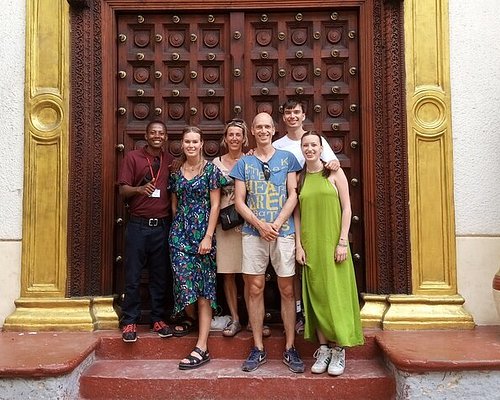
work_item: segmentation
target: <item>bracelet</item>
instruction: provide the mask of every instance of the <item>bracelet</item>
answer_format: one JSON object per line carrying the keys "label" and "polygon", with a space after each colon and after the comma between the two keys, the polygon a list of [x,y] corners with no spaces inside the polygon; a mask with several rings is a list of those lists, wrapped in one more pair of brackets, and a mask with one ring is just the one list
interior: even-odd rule
{"label": "bracelet", "polygon": [[207,237],[211,239],[213,238],[213,235],[207,233],[206,235],[205,233],[205,237]]}
{"label": "bracelet", "polygon": [[347,239],[343,238],[339,238],[339,242],[344,241],[342,242],[347,242]]}
{"label": "bracelet", "polygon": [[347,246],[349,245],[345,244],[338,243],[337,246],[342,247],[349,247]]}

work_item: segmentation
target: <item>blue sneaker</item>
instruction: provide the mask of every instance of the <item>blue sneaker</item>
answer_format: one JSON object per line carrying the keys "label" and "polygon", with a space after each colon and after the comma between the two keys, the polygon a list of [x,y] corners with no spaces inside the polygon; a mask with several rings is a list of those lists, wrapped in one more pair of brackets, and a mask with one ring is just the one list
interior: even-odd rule
{"label": "blue sneaker", "polygon": [[290,349],[286,350],[283,354],[283,363],[287,365],[289,368],[289,370],[295,373],[303,373],[305,369],[303,361],[300,358],[299,354],[295,348],[291,347]]}
{"label": "blue sneaker", "polygon": [[242,371],[251,372],[257,369],[261,365],[267,362],[267,355],[264,350],[260,350],[256,347],[253,347],[249,355],[242,365]]}

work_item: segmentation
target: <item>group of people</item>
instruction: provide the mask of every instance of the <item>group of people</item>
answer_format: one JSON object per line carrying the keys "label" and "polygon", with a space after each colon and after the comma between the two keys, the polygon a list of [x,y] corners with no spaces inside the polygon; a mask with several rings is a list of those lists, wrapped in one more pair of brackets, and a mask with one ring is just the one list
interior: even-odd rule
{"label": "group of people", "polygon": [[[316,360],[310,371],[314,373],[342,374],[345,367],[345,347],[363,344],[357,289],[348,241],[351,213],[347,179],[327,141],[318,134],[303,130],[304,106],[299,100],[288,100],[283,106],[283,120],[287,127],[287,135],[274,142],[275,124],[269,113],[258,113],[253,120],[250,131],[254,138],[256,148],[244,155],[250,133],[244,120],[234,119],[226,124],[222,143],[228,152],[210,162],[203,157],[203,138],[200,129],[190,126],[182,130],[182,156],[174,162],[163,149],[167,139],[166,125],[155,120],[147,126],[145,136],[147,144],[144,148],[126,153],[119,176],[120,193],[128,203],[130,215],[126,230],[125,293],[122,309],[122,337],[125,342],[137,341],[136,325],[140,315],[139,287],[141,270],[149,267],[152,329],[161,337],[183,336],[197,325],[198,339],[193,351],[178,363],[180,369],[198,368],[210,360],[208,341],[213,311],[216,307],[216,273],[223,274],[224,291],[231,318],[221,334],[232,337],[242,330],[237,304],[236,274],[243,273],[245,299],[249,319],[247,329],[252,332],[254,344],[242,366],[243,371],[252,372],[267,361],[263,338],[271,333],[263,323],[265,274],[270,261],[276,273],[281,302],[281,315],[285,332],[284,362],[293,373],[305,372],[304,364],[294,345],[296,328],[303,328],[305,340],[318,340],[320,346],[314,354]],[[163,318],[168,263],[173,273],[174,313],[184,313],[185,319],[180,323],[168,325]],[[243,225],[225,231],[218,222],[220,209],[232,204],[244,220]]]}

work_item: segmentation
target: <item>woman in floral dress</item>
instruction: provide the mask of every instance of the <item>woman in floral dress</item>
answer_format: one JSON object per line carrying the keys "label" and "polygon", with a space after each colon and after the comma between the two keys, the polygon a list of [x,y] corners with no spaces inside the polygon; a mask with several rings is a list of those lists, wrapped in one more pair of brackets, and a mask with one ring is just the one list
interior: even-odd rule
{"label": "woman in floral dress", "polygon": [[215,241],[214,234],[216,227],[220,205],[220,187],[224,178],[217,167],[203,158],[202,153],[203,143],[201,129],[188,126],[183,131],[181,164],[179,169],[170,176],[170,189],[172,197],[173,220],[169,237],[169,242],[174,282],[175,313],[181,313],[185,308],[188,315],[193,315],[193,307],[197,303],[199,332],[196,345],[192,352],[178,364],[180,369],[191,369],[199,367],[209,361],[208,339],[212,317],[212,308],[216,308],[216,284]]}

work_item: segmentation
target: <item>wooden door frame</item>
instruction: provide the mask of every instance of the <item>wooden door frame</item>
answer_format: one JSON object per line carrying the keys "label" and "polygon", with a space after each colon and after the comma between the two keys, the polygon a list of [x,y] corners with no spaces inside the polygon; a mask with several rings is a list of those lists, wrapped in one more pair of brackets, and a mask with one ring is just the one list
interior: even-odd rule
{"label": "wooden door frame", "polygon": [[[68,0],[71,6],[71,123],[68,228],[68,296],[108,295],[112,293],[114,253],[110,234],[115,223],[114,206],[115,186],[105,184],[115,180],[115,151],[116,89],[114,77],[116,73],[116,12],[178,11],[177,3],[149,0]],[[405,112],[403,33],[403,5],[395,0],[339,0],[330,2],[328,9],[338,11],[346,7],[357,9],[359,13],[360,41],[360,109],[363,114],[361,121],[362,180],[364,211],[365,256],[367,292],[381,294],[394,293],[411,294],[411,275],[409,229],[407,146]],[[206,0],[183,2],[180,12],[195,11],[259,10],[263,7],[259,1],[240,0],[237,4],[230,0],[217,1]],[[320,9],[325,7],[325,2],[318,0],[290,0],[266,4],[266,11]]]}

